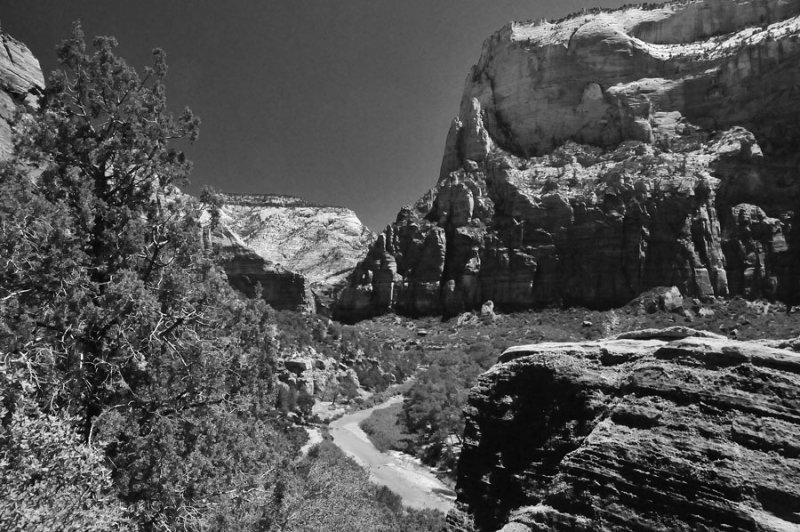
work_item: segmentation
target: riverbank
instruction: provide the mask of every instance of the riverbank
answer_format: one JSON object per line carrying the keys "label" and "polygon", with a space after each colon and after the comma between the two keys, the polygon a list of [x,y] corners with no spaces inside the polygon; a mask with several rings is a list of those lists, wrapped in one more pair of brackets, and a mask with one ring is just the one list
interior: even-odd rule
{"label": "riverbank", "polygon": [[455,500],[455,493],[442,483],[431,470],[412,457],[395,451],[384,453],[375,448],[359,425],[364,420],[370,416],[373,411],[400,403],[404,399],[399,394],[375,406],[346,414],[330,423],[329,428],[334,444],[368,471],[372,482],[385,486],[401,497],[404,504],[410,507],[420,509],[426,508],[439,510],[445,513],[451,509]]}

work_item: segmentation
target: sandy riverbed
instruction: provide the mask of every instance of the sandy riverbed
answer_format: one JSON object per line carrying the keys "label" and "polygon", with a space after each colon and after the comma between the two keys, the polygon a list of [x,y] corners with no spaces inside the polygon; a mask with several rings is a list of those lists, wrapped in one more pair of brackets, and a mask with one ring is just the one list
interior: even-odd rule
{"label": "sandy riverbed", "polygon": [[436,477],[430,470],[412,457],[399,452],[382,453],[372,445],[367,436],[359,426],[360,422],[369,417],[373,411],[402,402],[402,396],[394,396],[385,402],[374,407],[348,414],[330,423],[329,428],[335,444],[370,472],[370,479],[375,483],[386,486],[401,497],[405,505],[418,509],[431,508],[446,512],[452,508],[456,495],[440,481]]}

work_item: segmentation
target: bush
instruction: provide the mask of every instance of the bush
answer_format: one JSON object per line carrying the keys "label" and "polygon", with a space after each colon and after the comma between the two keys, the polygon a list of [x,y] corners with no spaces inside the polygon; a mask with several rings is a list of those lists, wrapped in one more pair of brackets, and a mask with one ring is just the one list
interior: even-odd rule
{"label": "bush", "polygon": [[[0,433],[0,530],[40,530],[93,531],[99,532],[129,529],[130,524],[125,517],[125,507],[116,496],[111,477],[111,471],[105,467],[103,452],[96,447],[82,442],[73,427],[76,419],[44,414],[31,404],[19,404],[9,423]],[[0,418],[8,413],[0,406]]]}
{"label": "bush", "polygon": [[444,524],[444,515],[434,510],[419,511],[403,507],[399,497],[386,488],[377,486],[369,482],[367,473],[337,447],[329,442],[323,442],[310,450],[306,458],[279,480],[274,490],[272,500],[281,502],[262,522],[266,530],[280,530],[302,532],[354,531],[359,530],[374,532],[439,532]]}
{"label": "bush", "polygon": [[361,422],[360,426],[369,437],[374,446],[382,452],[393,450],[404,452],[411,452],[414,448],[414,435],[407,432],[402,422],[402,403],[373,411],[370,417]]}

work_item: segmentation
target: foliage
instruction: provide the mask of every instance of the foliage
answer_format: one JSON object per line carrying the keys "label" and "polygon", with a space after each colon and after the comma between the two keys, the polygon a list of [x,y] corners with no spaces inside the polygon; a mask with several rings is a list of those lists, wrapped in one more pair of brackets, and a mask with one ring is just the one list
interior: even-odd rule
{"label": "foliage", "polygon": [[57,48],[61,70],[53,75],[39,107],[22,114],[15,124],[15,157],[0,167],[0,373],[0,525],[4,529],[116,530],[439,530],[442,515],[404,510],[396,497],[368,483],[366,472],[328,445],[300,459],[297,452],[306,432],[289,426],[277,405],[309,413],[314,398],[302,393],[279,398],[273,373],[277,351],[311,347],[340,361],[379,354],[380,348],[362,335],[321,318],[272,311],[261,300],[243,300],[231,290],[215,253],[205,242],[218,218],[213,196],[205,194],[201,204],[178,191],[191,166],[174,142],[197,139],[198,120],[187,110],[177,118],[168,113],[163,82],[167,69],[161,50],[142,78],[115,53],[115,39],[101,36],[88,48],[78,24],[72,35]]}
{"label": "foliage", "polygon": [[409,431],[418,435],[418,444],[422,449],[421,457],[429,463],[433,463],[451,469],[455,468],[464,427],[463,413],[469,388],[483,369],[469,359],[450,354],[444,355],[421,374],[410,391],[403,411],[405,424]]}
{"label": "foliage", "polygon": [[347,457],[335,446],[327,441],[310,449],[309,455],[281,477],[275,485],[272,495],[273,511],[262,523],[268,530],[301,531],[306,532],[340,530],[366,530],[378,532],[437,531],[443,527],[443,514],[433,511],[417,511],[404,509],[398,497],[385,488],[375,486],[368,481],[368,473]]}
{"label": "foliage", "polygon": [[[172,146],[174,139],[196,139],[198,120],[187,110],[177,119],[168,113],[163,82],[166,71],[163,52],[154,51],[154,62],[142,78],[113,52],[117,42],[104,36],[94,40],[94,52],[87,49],[79,25],[57,51],[62,70],[53,75],[39,110],[16,122],[16,157],[0,170],[0,247],[3,257],[0,269],[0,395],[9,413],[4,424],[12,440],[38,445],[43,421],[25,414],[22,405],[31,400],[57,426],[75,428],[77,443],[65,432],[59,433],[68,454],[104,451],[118,496],[127,506],[134,524],[145,529],[215,530],[221,521],[243,529],[259,521],[267,485],[279,462],[295,452],[298,442],[285,431],[273,408],[274,328],[267,308],[261,301],[242,301],[231,290],[213,252],[202,244],[201,205],[177,191],[191,167],[182,152]],[[91,484],[105,490],[100,462],[88,460],[86,470],[66,472],[76,486]],[[25,466],[8,458],[8,474],[25,494]]]}
{"label": "foliage", "polygon": [[464,424],[463,413],[469,389],[479,374],[489,367],[494,361],[494,347],[488,344],[478,343],[466,347],[463,352],[458,350],[439,352],[427,368],[421,369],[405,394],[405,403],[377,410],[360,425],[375,446],[381,451],[396,450],[417,455],[429,464],[441,467],[454,473],[460,447]]}
{"label": "foliage", "polygon": [[[11,416],[7,425],[0,430],[0,530],[23,530],[108,531],[129,529],[129,524],[125,516],[124,507],[115,495],[110,472],[104,465],[104,454],[96,447],[81,442],[72,425],[73,420],[62,416],[43,414],[32,404],[21,404]],[[0,413],[4,418],[6,413],[0,407]]]}
{"label": "foliage", "polygon": [[413,451],[414,447],[415,437],[406,431],[405,425],[400,423],[400,417],[403,407],[401,403],[389,407],[375,410],[368,418],[361,422],[360,426],[369,437],[374,446],[381,451],[395,450],[403,452],[408,451]]}
{"label": "foliage", "polygon": [[375,513],[369,504],[370,486],[367,473],[348,459],[329,442],[312,448],[307,458],[278,480],[273,491],[275,513],[269,517],[269,524],[273,529],[291,531],[364,530],[384,531],[389,529],[384,525],[385,517]]}

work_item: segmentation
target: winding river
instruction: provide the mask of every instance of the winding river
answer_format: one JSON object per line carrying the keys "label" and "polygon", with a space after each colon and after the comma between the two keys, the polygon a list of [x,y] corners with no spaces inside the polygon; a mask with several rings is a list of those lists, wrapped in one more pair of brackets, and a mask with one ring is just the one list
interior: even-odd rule
{"label": "winding river", "polygon": [[366,434],[359,426],[360,422],[369,417],[374,410],[388,407],[403,401],[402,396],[395,396],[374,407],[350,413],[330,423],[329,428],[335,444],[358,463],[369,471],[371,481],[387,487],[402,498],[403,503],[407,506],[419,509],[429,508],[446,512],[452,508],[455,498],[455,493],[438,480],[430,469],[420,464],[418,460],[396,451],[382,452],[373,446]]}

